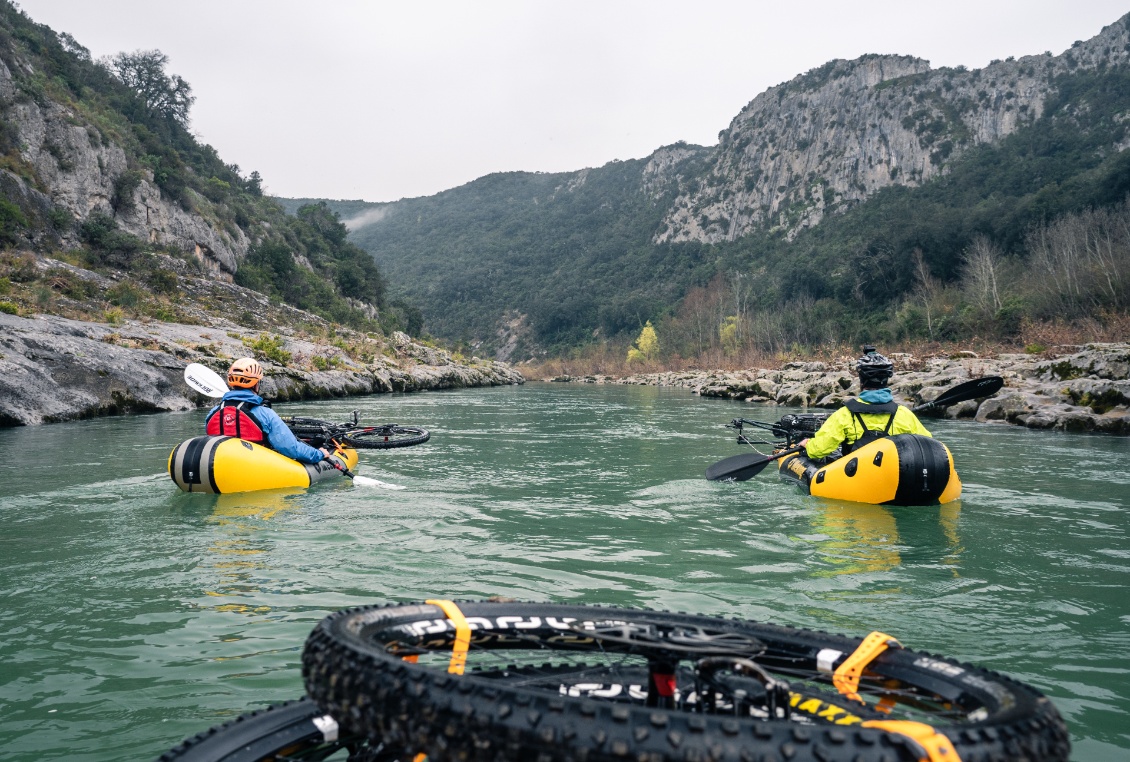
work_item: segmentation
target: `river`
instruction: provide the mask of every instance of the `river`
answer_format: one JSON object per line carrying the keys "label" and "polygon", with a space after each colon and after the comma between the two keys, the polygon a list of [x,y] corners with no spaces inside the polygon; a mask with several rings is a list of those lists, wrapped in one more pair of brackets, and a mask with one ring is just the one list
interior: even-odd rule
{"label": "river", "polygon": [[403,492],[332,484],[305,491],[217,496],[181,494],[163,471],[170,448],[200,431],[204,412],[111,418],[0,431],[0,757],[13,762],[50,759],[95,760],[152,759],[181,739],[252,708],[301,695],[300,655],[305,636],[326,613],[360,603],[501,595],[530,600],[611,604],[744,617],[860,635],[879,628],[914,648],[958,657],[1027,681],[1051,696],[1071,728],[1075,761],[1115,760],[1130,757],[1130,603],[1130,440],[942,420],[926,423],[952,450],[966,489],[961,502],[938,508],[886,508],[807,498],[778,481],[772,468],[748,483],[707,483],[701,474],[712,462],[741,451],[723,424],[738,415],[770,420],[786,411],[647,387],[530,384],[520,387],[369,397],[280,406],[280,412],[343,420],[356,407],[364,420],[423,425],[433,440],[416,448],[362,452],[359,473],[403,485]]}

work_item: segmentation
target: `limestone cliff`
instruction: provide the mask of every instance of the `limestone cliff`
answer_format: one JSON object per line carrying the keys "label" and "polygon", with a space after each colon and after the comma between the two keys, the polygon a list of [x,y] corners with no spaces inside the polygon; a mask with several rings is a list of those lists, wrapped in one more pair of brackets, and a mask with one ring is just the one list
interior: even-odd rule
{"label": "limestone cliff", "polygon": [[[1039,117],[1059,75],[1128,65],[1130,61],[1130,18],[1128,14],[1087,42],[1079,42],[1061,55],[1042,54],[995,62],[980,70],[932,69],[927,61],[905,56],[867,55],[853,61],[835,60],[757,96],[732,121],[709,158],[698,189],[679,195],[655,240],[715,242],[734,240],[756,229],[777,228],[791,234],[804,227],[816,225],[827,214],[844,210],[890,185],[920,185],[946,172],[947,164],[977,145],[996,142]],[[1111,145],[1112,152],[1127,146]]]}
{"label": "limestone cliff", "polygon": [[[112,216],[122,229],[149,243],[193,253],[204,265],[229,281],[250,244],[248,236],[237,226],[220,227],[210,200],[189,190],[195,211],[188,211],[178,202],[165,198],[154,181],[153,170],[137,166],[126,151],[78,109],[45,96],[31,97],[20,77],[32,77],[37,73],[31,62],[15,56],[16,73],[0,59],[0,118],[18,150],[22,173],[0,168],[0,183],[7,198],[16,199],[28,218],[46,218],[64,211],[80,222],[96,211]],[[57,235],[62,247],[78,245],[75,229],[70,224],[48,228],[32,228],[30,244],[43,244]],[[134,182],[125,184],[122,177],[133,170]]]}

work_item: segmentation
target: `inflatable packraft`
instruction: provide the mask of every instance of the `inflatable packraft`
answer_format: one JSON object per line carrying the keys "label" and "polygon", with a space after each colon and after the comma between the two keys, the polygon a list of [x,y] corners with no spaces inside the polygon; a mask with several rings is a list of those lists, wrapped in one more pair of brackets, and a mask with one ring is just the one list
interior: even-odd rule
{"label": "inflatable packraft", "polygon": [[936,439],[914,434],[900,434],[876,440],[826,465],[818,465],[801,453],[782,458],[778,471],[782,479],[796,484],[811,495],[862,503],[913,506],[944,504],[959,499],[961,492],[961,484],[953,465],[953,459],[947,447]]}
{"label": "inflatable packraft", "polygon": [[[261,445],[233,437],[219,436],[200,436],[185,441],[172,450],[168,463],[169,476],[184,492],[225,493],[296,487],[304,488],[321,481],[343,478],[342,472],[328,461],[311,464],[303,464]],[[335,451],[331,458],[346,469],[355,469],[358,459],[356,450],[348,447]]]}

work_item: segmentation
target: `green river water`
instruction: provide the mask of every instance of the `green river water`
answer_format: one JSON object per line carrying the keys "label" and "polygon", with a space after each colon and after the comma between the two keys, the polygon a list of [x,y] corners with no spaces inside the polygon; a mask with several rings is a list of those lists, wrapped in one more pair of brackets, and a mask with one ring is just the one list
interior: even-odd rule
{"label": "green river water", "polygon": [[926,421],[952,451],[966,488],[961,502],[939,508],[887,508],[809,499],[778,481],[773,469],[744,484],[709,483],[701,477],[708,464],[741,451],[723,424],[739,414],[771,421],[785,412],[646,387],[529,384],[523,387],[372,397],[279,406],[281,413],[343,419],[357,407],[365,420],[420,424],[434,432],[430,443],[406,450],[362,452],[359,473],[407,486],[398,492],[338,483],[295,492],[213,496],[180,494],[163,470],[171,446],[201,431],[203,412],[112,418],[0,432],[0,760],[146,760],[199,731],[250,709],[301,695],[300,655],[305,636],[324,614],[352,604],[501,595],[530,600],[610,604],[737,616],[861,635],[879,628],[911,647],[953,656],[1013,675],[1050,695],[1070,725],[1076,761],[1130,759],[1130,439],[1053,433],[965,422]]}

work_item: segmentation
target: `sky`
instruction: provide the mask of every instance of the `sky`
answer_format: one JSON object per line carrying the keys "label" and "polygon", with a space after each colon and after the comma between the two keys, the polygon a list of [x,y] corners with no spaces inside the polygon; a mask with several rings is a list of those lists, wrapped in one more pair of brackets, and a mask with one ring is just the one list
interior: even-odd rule
{"label": "sky", "polygon": [[167,70],[188,80],[197,99],[190,116],[193,132],[246,174],[259,170],[267,193],[279,196],[388,201],[437,193],[497,171],[569,171],[647,155],[679,140],[708,146],[755,95],[835,58],[852,59],[868,53],[915,55],[939,66],[982,67],[994,59],[1062,51],[1130,11],[1126,0],[957,0],[931,4],[891,0],[695,0],[399,0],[301,0],[20,0],[18,5],[36,21],[71,34],[97,58],[125,51],[160,49],[171,59]]}

